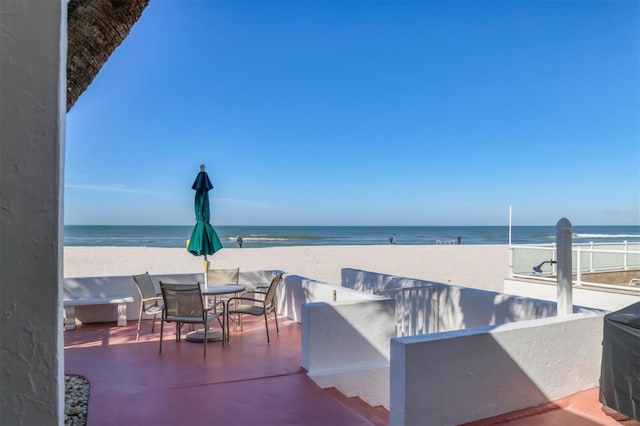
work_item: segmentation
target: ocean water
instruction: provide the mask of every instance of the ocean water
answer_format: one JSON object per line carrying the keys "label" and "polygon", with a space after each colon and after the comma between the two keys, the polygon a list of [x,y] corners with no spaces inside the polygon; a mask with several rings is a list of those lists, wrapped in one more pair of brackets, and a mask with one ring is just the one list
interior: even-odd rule
{"label": "ocean water", "polygon": [[[389,244],[389,236],[395,233],[395,243],[405,245],[429,245],[453,243],[460,239],[461,244],[509,244],[509,230],[507,226],[213,226],[225,247],[236,247],[236,236],[242,236],[245,248],[286,246],[324,245],[380,245]],[[158,247],[186,247],[186,240],[191,236],[192,226],[114,226],[92,225],[64,225],[64,246],[135,246]],[[640,242],[640,225],[628,226],[575,226],[573,230],[573,243],[604,242]],[[512,231],[512,244],[539,244],[555,242],[556,234],[555,226],[513,226]]]}

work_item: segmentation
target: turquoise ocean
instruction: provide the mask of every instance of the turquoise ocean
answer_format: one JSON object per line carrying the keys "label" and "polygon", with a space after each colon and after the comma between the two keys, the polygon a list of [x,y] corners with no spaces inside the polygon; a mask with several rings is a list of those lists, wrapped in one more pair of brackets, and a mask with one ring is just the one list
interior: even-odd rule
{"label": "turquoise ocean", "polygon": [[[389,244],[389,236],[395,233],[395,243],[403,245],[431,245],[454,242],[460,239],[461,244],[509,244],[509,226],[213,226],[225,247],[236,247],[236,236],[243,236],[243,247],[252,248],[286,246],[329,245],[380,245]],[[193,226],[117,226],[95,225],[64,225],[64,246],[132,246],[155,247],[185,247]],[[635,225],[627,226],[573,226],[573,243],[604,242],[640,242],[640,226]],[[555,226],[513,226],[512,231],[512,244],[539,244],[555,242],[556,235]]]}

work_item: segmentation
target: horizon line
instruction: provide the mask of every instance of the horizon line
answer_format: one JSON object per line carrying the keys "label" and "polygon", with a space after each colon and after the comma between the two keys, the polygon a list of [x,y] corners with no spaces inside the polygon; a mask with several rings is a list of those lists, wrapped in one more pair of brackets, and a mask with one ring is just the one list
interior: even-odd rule
{"label": "horizon line", "polygon": [[[315,225],[311,224],[299,225],[267,224],[269,225],[247,225],[211,224],[212,227],[301,227],[379,227],[392,228],[425,227],[509,227],[509,224],[493,224],[471,225],[382,225]],[[176,226],[183,227],[191,227],[195,224],[68,224],[66,223],[62,226],[137,226],[160,227],[172,227]],[[581,225],[572,224],[572,226],[577,226],[581,227],[590,226],[595,226],[602,227],[609,226],[640,227],[640,224],[579,224]],[[555,224],[539,224],[515,225],[511,224],[512,228],[519,227],[555,227]]]}

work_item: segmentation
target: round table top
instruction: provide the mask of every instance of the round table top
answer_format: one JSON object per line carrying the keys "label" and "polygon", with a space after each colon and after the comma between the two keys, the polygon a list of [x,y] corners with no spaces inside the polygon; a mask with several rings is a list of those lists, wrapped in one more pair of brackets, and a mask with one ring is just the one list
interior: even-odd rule
{"label": "round table top", "polygon": [[206,286],[203,284],[201,284],[201,290],[202,294],[211,295],[217,295],[237,293],[245,290],[246,288],[245,286],[241,285],[224,284],[220,285],[220,284]]}

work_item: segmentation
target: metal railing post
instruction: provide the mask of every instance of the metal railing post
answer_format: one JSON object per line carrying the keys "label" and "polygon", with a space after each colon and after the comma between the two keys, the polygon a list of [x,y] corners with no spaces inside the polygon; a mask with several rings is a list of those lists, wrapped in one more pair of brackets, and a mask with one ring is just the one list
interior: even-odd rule
{"label": "metal railing post", "polygon": [[508,259],[509,264],[508,265],[509,277],[513,277],[513,269],[514,247],[510,245],[509,248],[509,261]]}
{"label": "metal railing post", "polygon": [[594,271],[593,260],[593,259],[594,242],[590,240],[590,249],[589,266],[589,271],[592,272]]}
{"label": "metal railing post", "polygon": [[581,260],[581,247],[577,247],[576,271],[576,285],[582,285],[582,281]]}

